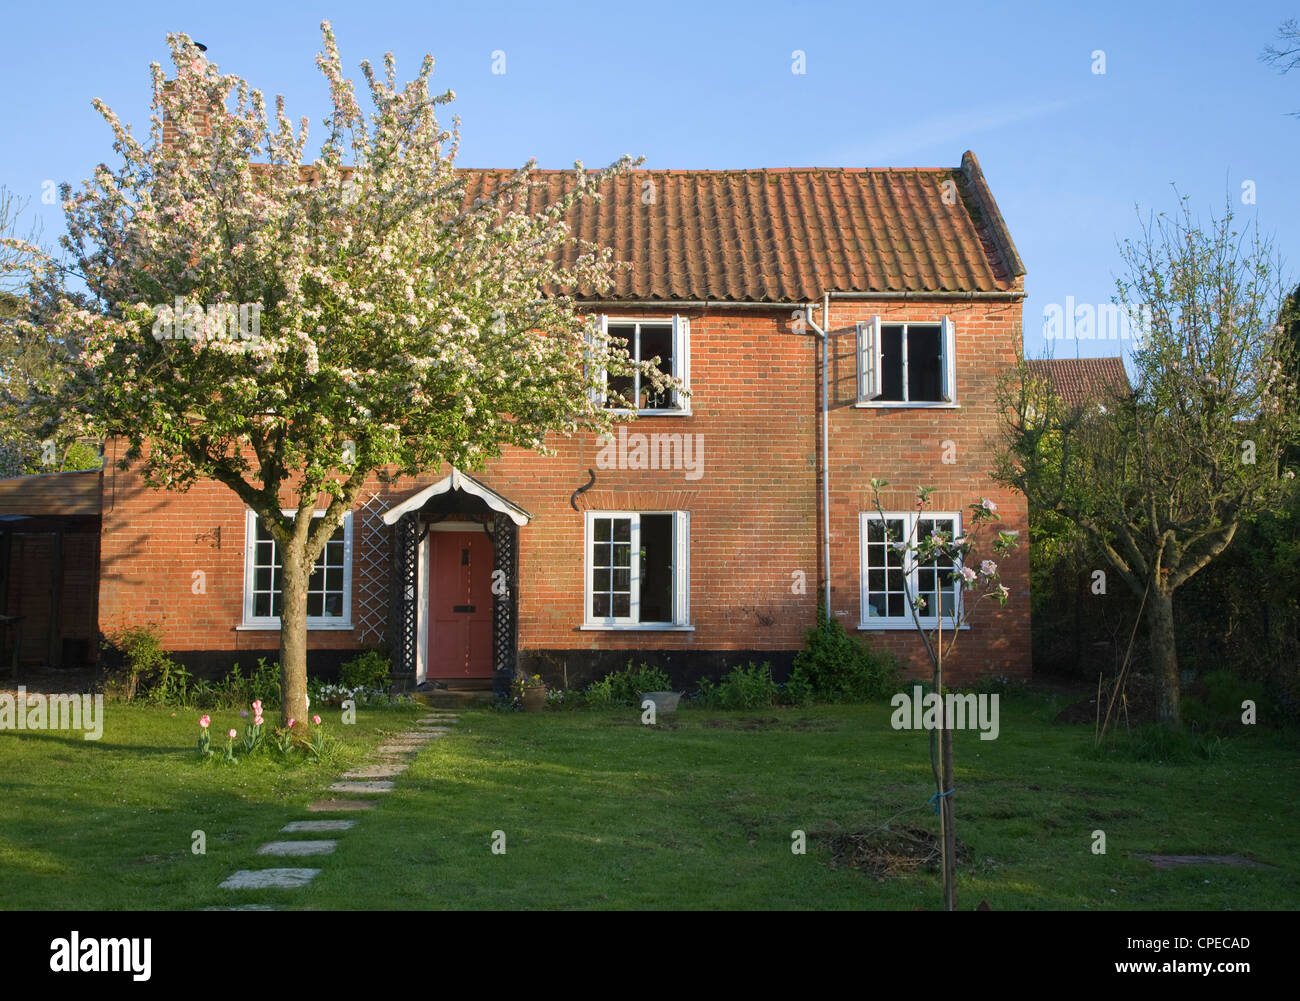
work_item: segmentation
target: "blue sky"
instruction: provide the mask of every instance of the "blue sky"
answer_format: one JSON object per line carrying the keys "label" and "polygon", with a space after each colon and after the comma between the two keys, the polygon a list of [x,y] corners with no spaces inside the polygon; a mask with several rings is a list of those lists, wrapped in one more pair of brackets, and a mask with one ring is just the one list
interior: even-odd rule
{"label": "blue sky", "polygon": [[[49,240],[63,230],[58,207],[40,204],[43,181],[78,181],[112,155],[108,129],[89,104],[98,95],[142,132],[147,130],[150,61],[168,62],[164,33],[181,29],[208,46],[208,57],[270,95],[284,93],[291,116],[320,121],[328,93],[314,62],[321,19],[332,20],[348,71],[393,50],[402,80],[414,74],[426,51],[436,59],[435,87],[454,89],[463,126],[462,166],[512,166],[534,156],[542,167],[600,166],[627,152],[645,156],[649,167],[714,169],[789,166],[956,166],[966,148],[975,150],[1028,269],[1025,333],[1028,354],[1043,353],[1042,316],[1049,303],[1109,303],[1119,268],[1116,240],[1135,233],[1140,209],[1173,210],[1175,183],[1201,213],[1219,212],[1230,196],[1242,222],[1256,221],[1275,239],[1293,283],[1300,254],[1300,118],[1300,70],[1285,76],[1257,59],[1284,19],[1300,14],[1283,3],[1091,3],[1087,5],[773,2],[652,4],[379,2],[178,4],[152,1],[114,6],[54,1],[8,11],[0,83],[7,98],[0,107],[0,182],[30,203]],[[1057,341],[1055,356],[1115,354],[1124,345],[1116,341]],[[792,73],[793,51],[805,52],[806,73]],[[496,51],[505,52],[505,74],[491,72]],[[1255,204],[1242,204],[1242,184],[1254,184]],[[1093,73],[1095,50],[1105,53],[1105,74]]]}

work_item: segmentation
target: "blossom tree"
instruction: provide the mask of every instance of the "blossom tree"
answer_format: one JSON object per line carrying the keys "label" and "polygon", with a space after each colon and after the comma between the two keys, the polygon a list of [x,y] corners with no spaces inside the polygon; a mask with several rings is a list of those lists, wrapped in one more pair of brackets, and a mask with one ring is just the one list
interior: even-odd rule
{"label": "blossom tree", "polygon": [[[970,529],[958,537],[935,526],[926,532],[921,529],[922,518],[912,519],[912,529],[904,536],[895,538],[881,502],[880,491],[889,485],[884,479],[870,479],[874,507],[893,556],[887,565],[902,568],[902,588],[914,622],[932,666],[932,685],[939,704],[938,729],[929,730],[930,763],[937,792],[931,798],[940,817],[944,907],[950,911],[956,908],[956,851],[952,731],[944,697],[944,660],[951,655],[962,629],[982,601],[991,600],[1005,607],[1010,593],[1001,580],[999,567],[993,559],[979,559],[976,553],[978,537],[984,526],[1000,520],[995,503],[985,498],[970,505]],[[990,546],[995,555],[1005,555],[1017,546],[1017,538],[1013,532],[999,531]],[[929,569],[933,587],[919,588],[913,594],[906,570],[912,566]],[[916,499],[917,512],[927,509],[934,487],[918,487]],[[920,617],[927,613],[936,619],[933,629],[926,629]],[[952,620],[946,636],[944,618]]]}
{"label": "blossom tree", "polygon": [[1296,347],[1287,330],[1296,319],[1286,297],[1289,284],[1270,241],[1254,223],[1239,232],[1231,205],[1201,224],[1183,196],[1177,210],[1144,223],[1139,235],[1120,244],[1124,273],[1116,279],[1115,305],[1131,310],[1140,305],[1150,314],[1133,352],[1133,387],[1107,386],[1087,406],[1062,400],[1025,363],[1008,372],[999,387],[1002,438],[994,478],[1026,495],[1032,510],[1053,514],[1078,526],[1129,590],[1140,617],[1145,614],[1150,666],[1160,687],[1159,718],[1169,728],[1181,727],[1181,675],[1176,648],[1175,601],[1178,589],[1226,551],[1241,525],[1281,504],[1290,492],[1288,456],[1300,441],[1300,399]]}
{"label": "blossom tree", "polygon": [[[607,429],[611,419],[594,392],[600,371],[628,375],[635,368],[618,342],[605,341],[572,297],[576,290],[604,291],[616,267],[609,250],[583,244],[573,250],[564,216],[574,201],[599,197],[599,182],[636,165],[629,157],[591,174],[577,162],[567,194],[537,211],[531,160],[484,197],[466,201],[466,174],[455,167],[460,120],[446,131],[435,115],[455,94],[430,94],[431,57],[426,56],[417,78],[399,88],[391,52],[381,74],[361,63],[373,109],[365,115],[342,68],[332,28],[324,21],[318,65],[333,98],[318,156],[306,164],[307,120],[292,124],[279,97],[271,115],[260,92],[209,62],[185,34],[167,35],[176,73],[169,81],[155,63],[150,139],[144,143],[100,100],[94,104],[112,130],[120,167],[99,166],[78,192],[62,187],[68,231],[61,244],[91,296],[83,302],[66,295],[32,322],[83,345],[73,376],[59,390],[33,394],[31,405],[75,422],[82,433],[121,437],[128,445],[122,465],[137,461],[149,487],[184,490],[202,478],[223,482],[252,510],[279,546],[283,566],[280,650],[284,719],[306,720],[306,590],[314,563],[373,473],[384,480],[454,464],[472,469],[510,445],[547,452],[547,434]],[[649,360],[638,367],[658,387],[671,384]]]}

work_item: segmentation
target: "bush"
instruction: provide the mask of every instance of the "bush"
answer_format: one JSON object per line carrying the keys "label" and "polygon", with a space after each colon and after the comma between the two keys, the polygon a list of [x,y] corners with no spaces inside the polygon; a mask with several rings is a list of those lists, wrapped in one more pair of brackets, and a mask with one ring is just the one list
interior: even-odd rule
{"label": "bush", "polygon": [[121,657],[121,667],[110,670],[103,683],[104,692],[111,697],[129,701],[137,696],[152,695],[157,691],[162,697],[174,693],[178,687],[183,694],[187,690],[189,674],[162,649],[160,627],[151,624],[124,628],[110,635],[104,645],[105,649],[115,650]]}
{"label": "bush", "polygon": [[821,700],[834,701],[860,701],[882,697],[894,689],[898,672],[897,660],[887,652],[874,650],[850,637],[838,621],[820,609],[818,623],[805,634],[805,648],[796,655],[790,682],[787,686]]}
{"label": "bush", "polygon": [[341,665],[340,672],[340,683],[348,689],[363,688],[370,690],[385,690],[389,687],[390,665],[388,656],[380,650],[369,650],[359,656]]}
{"label": "bush", "polygon": [[614,704],[611,678],[615,675],[611,674],[600,680],[590,683],[583,692],[583,700],[586,706],[596,708],[604,708]]}
{"label": "bush", "polygon": [[641,692],[671,691],[671,680],[665,672],[658,668],[643,664],[638,670],[629,665],[626,669],[610,673],[598,682],[591,682],[584,691],[584,698],[587,706],[600,707],[613,705],[624,706],[639,706]]}
{"label": "bush", "polygon": [[752,709],[770,707],[778,701],[779,689],[772,677],[770,663],[765,662],[759,666],[752,662],[745,667],[736,666],[722,678],[714,693],[718,706],[729,709]]}

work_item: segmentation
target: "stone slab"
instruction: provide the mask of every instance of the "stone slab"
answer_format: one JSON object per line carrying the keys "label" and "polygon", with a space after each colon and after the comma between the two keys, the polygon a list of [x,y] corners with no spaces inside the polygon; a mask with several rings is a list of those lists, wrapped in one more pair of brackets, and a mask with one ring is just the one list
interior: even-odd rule
{"label": "stone slab", "polygon": [[409,744],[389,744],[380,747],[377,751],[377,755],[384,756],[404,754],[409,757],[420,751],[421,747]]}
{"label": "stone slab", "polygon": [[356,826],[356,820],[308,820],[306,821],[294,821],[281,828],[281,832],[292,833],[316,833],[348,830]]}
{"label": "stone slab", "polygon": [[273,911],[279,909],[271,905],[263,904],[245,904],[243,905],[224,907],[208,907],[201,909],[204,911]]}
{"label": "stone slab", "polygon": [[375,809],[376,803],[371,801],[331,799],[322,799],[306,806],[309,812],[330,812],[361,811]]}
{"label": "stone slab", "polygon": [[231,889],[301,888],[309,883],[322,870],[306,868],[273,868],[258,870],[241,870],[234,873],[220,884],[220,888]]}
{"label": "stone slab", "polygon": [[382,779],[391,778],[401,774],[408,769],[410,764],[384,763],[369,764],[355,770],[344,773],[340,778],[347,779]]}
{"label": "stone slab", "polygon": [[293,856],[324,855],[333,853],[337,846],[337,840],[322,839],[306,841],[275,841],[264,844],[257,849],[258,855]]}
{"label": "stone slab", "polygon": [[335,782],[329,786],[329,790],[335,792],[358,793],[392,792],[394,785],[392,781],[384,780],[380,781],[347,781]]}

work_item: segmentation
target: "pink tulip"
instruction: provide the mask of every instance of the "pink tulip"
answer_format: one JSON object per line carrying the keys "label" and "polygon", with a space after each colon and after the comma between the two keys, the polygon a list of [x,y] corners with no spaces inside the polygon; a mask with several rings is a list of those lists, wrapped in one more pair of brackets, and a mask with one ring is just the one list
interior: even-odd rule
{"label": "pink tulip", "polygon": [[228,735],[231,739],[235,738],[237,735],[237,731],[233,728],[229,730]]}
{"label": "pink tulip", "polygon": [[312,716],[312,723],[317,726],[321,725],[321,718],[317,715]]}
{"label": "pink tulip", "polygon": [[296,722],[292,717],[288,722],[288,729],[292,729]]}
{"label": "pink tulip", "polygon": [[200,718],[199,723],[200,727],[205,729],[209,727],[210,723],[210,717],[205,714]]}
{"label": "pink tulip", "polygon": [[254,718],[255,725],[260,726],[263,724],[263,717],[259,715]]}
{"label": "pink tulip", "polygon": [[262,711],[262,705],[261,700],[257,700],[252,703],[251,706],[253,710],[256,715],[261,715]]}

